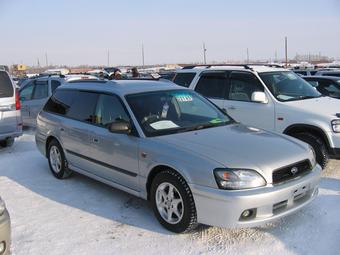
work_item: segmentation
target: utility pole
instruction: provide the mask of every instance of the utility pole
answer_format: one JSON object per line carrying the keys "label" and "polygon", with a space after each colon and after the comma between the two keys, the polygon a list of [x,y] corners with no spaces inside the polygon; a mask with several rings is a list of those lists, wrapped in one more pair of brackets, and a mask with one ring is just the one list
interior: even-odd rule
{"label": "utility pole", "polygon": [[108,48],[107,53],[107,65],[109,68],[110,64],[110,53]]}
{"label": "utility pole", "polygon": [[204,64],[206,64],[206,52],[207,50],[205,46],[205,43],[203,43],[203,54],[204,60]]}
{"label": "utility pole", "polygon": [[287,35],[285,38],[285,66],[287,69],[288,65],[288,44]]}
{"label": "utility pole", "polygon": [[278,62],[277,55],[277,50],[275,50],[275,62],[277,63]]}
{"label": "utility pole", "polygon": [[45,55],[46,67],[48,67],[48,57],[46,52]]}
{"label": "utility pole", "polygon": [[247,47],[247,64],[249,64],[249,49]]}
{"label": "utility pole", "polygon": [[145,65],[144,52],[144,45],[142,42],[142,63],[143,69]]}

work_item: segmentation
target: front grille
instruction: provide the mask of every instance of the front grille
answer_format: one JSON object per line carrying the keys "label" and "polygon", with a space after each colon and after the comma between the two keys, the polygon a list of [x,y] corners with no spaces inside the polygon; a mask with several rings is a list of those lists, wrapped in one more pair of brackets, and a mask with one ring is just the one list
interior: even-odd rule
{"label": "front grille", "polygon": [[311,165],[309,160],[305,160],[300,162],[275,170],[272,175],[273,184],[277,184],[283,182],[293,179],[310,172],[312,169]]}

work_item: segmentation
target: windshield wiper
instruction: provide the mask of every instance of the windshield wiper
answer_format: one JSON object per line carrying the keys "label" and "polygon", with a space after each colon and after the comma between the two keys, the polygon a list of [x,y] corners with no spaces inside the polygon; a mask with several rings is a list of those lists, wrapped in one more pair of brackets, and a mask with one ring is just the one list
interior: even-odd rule
{"label": "windshield wiper", "polygon": [[325,95],[321,95],[319,96],[301,96],[293,98],[286,100],[284,101],[294,101],[301,100],[310,99],[322,97]]}
{"label": "windshield wiper", "polygon": [[224,125],[228,122],[222,122],[217,124],[215,123],[216,124],[211,123],[207,123],[199,124],[195,126],[185,128],[178,130],[182,132],[183,132],[199,130],[213,127],[221,126],[222,124]]}

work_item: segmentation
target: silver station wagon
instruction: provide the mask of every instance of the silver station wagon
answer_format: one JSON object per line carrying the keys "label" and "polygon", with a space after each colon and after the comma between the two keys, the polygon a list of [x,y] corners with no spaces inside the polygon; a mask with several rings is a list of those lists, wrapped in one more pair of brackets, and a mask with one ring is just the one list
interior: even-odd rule
{"label": "silver station wagon", "polygon": [[175,85],[171,82],[131,80],[129,81],[104,81],[78,82],[60,86],[46,104],[37,119],[36,143],[42,154],[47,157],[51,171],[56,178],[65,178],[75,171],[150,201],[157,219],[168,230],[178,233],[193,230],[198,223],[224,227],[249,227],[272,221],[302,208],[317,196],[321,170],[315,159],[314,151],[309,145],[290,137],[260,130],[237,123],[212,103],[195,92]]}

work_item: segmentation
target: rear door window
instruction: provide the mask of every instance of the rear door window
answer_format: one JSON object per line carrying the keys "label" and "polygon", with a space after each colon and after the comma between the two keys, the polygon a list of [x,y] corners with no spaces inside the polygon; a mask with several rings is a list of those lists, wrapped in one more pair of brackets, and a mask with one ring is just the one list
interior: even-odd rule
{"label": "rear door window", "polygon": [[6,72],[0,71],[0,98],[11,97],[14,95],[14,89],[11,81],[8,74]]}
{"label": "rear door window", "polygon": [[95,121],[94,114],[95,109],[98,97],[98,94],[89,92],[82,91],[78,91],[75,96],[77,100],[73,100],[73,101],[69,110],[67,111],[66,116],[70,118],[85,122],[93,123]]}
{"label": "rear door window", "polygon": [[251,101],[252,93],[257,91],[264,92],[264,88],[258,79],[253,74],[244,72],[232,72],[230,80],[230,85],[229,100],[244,101],[249,102]]}
{"label": "rear door window", "polygon": [[76,96],[77,91],[67,90],[57,90],[55,94],[47,101],[43,110],[48,112],[55,113],[61,115],[66,115],[69,110],[71,105],[73,101]]}
{"label": "rear door window", "polygon": [[196,74],[197,73],[177,73],[175,77],[174,78],[173,82],[177,84],[178,85],[185,87],[189,87]]}
{"label": "rear door window", "polygon": [[34,88],[34,84],[33,81],[30,81],[24,88],[20,90],[20,100],[23,101],[27,101],[32,99],[33,92]]}
{"label": "rear door window", "polygon": [[319,82],[316,80],[305,80],[313,86],[313,87],[317,88],[319,86]]}
{"label": "rear door window", "polygon": [[34,90],[32,99],[43,99],[48,97],[48,85],[47,81],[36,81]]}
{"label": "rear door window", "polygon": [[227,82],[226,73],[224,72],[218,73],[220,72],[215,72],[217,73],[206,73],[202,74],[195,88],[195,91],[206,97],[210,98],[219,99],[225,99],[226,91],[228,90],[227,87]]}

